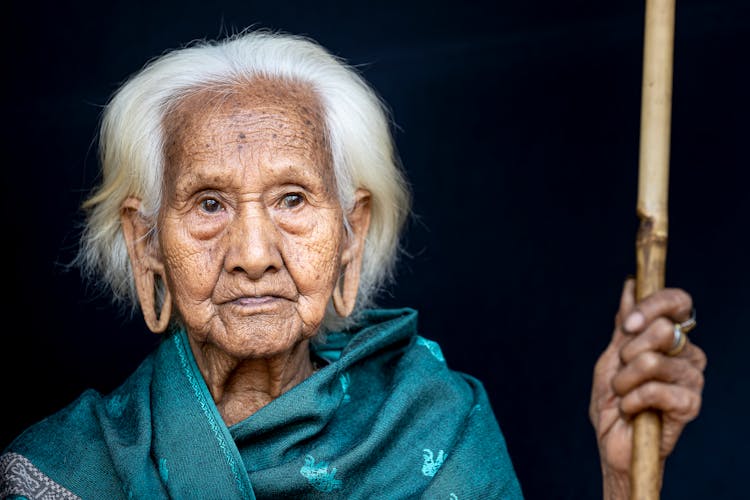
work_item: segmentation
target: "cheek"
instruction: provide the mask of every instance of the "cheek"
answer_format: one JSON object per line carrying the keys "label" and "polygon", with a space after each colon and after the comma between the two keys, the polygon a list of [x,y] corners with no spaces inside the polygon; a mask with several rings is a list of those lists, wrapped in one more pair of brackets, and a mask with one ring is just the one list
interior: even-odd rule
{"label": "cheek", "polygon": [[294,267],[293,271],[301,288],[300,293],[331,289],[335,279],[335,275],[339,267],[338,249],[335,245],[325,242],[315,242],[301,245],[296,248],[296,254],[292,261]]}
{"label": "cheek", "polygon": [[343,232],[340,224],[336,220],[332,221],[322,217],[317,223],[313,225],[309,235],[305,237],[290,236],[287,241],[289,250],[286,260],[289,271],[296,283],[300,294],[307,296],[321,294],[326,302],[337,279],[340,265],[341,247]]}
{"label": "cheek", "polygon": [[220,261],[215,258],[218,253],[213,249],[188,238],[175,239],[165,238],[162,241],[162,248],[169,249],[164,255],[166,271],[174,298],[179,301],[199,302],[210,297],[216,282],[220,265]]}

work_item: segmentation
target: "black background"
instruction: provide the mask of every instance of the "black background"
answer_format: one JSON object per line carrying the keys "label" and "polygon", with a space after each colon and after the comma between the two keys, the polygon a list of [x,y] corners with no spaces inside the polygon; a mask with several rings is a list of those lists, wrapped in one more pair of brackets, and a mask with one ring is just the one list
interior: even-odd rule
{"label": "black background", "polygon": [[[595,438],[587,416],[592,367],[609,338],[622,280],[635,271],[636,196],[644,3],[637,1],[416,2],[156,1],[18,2],[4,9],[3,176],[4,323],[1,348],[2,411],[1,448],[26,426],[67,404],[88,386],[106,392],[117,386],[157,342],[140,319],[121,315],[64,266],[75,254],[79,205],[96,178],[96,129],[102,105],[120,82],[154,56],[196,38],[211,38],[252,25],[308,35],[360,68],[392,108],[400,154],[413,187],[415,215],[407,229],[397,285],[380,301],[383,306],[412,306],[419,310],[422,334],[439,342],[450,365],[485,381],[527,498],[599,498],[601,482]],[[663,498],[742,498],[750,443],[747,357],[750,352],[748,238],[749,199],[748,122],[748,12],[745,1],[681,0],[677,4],[667,285],[683,287],[694,296],[700,326],[691,336],[709,355],[702,414],[688,426],[667,465]]]}

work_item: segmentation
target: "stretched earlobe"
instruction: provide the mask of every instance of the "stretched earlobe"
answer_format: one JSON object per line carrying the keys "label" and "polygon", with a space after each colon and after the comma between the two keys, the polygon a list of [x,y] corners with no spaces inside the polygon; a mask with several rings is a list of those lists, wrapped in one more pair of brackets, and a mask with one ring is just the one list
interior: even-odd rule
{"label": "stretched earlobe", "polygon": [[[141,201],[133,197],[129,197],[121,204],[121,226],[127,247],[139,302],[144,319],[149,329],[155,333],[161,333],[165,331],[171,319],[172,305],[171,293],[165,279],[164,266],[157,256],[158,251],[154,246],[150,235],[152,228],[139,212]],[[159,290],[163,290],[163,297],[159,300]]]}
{"label": "stretched earlobe", "polygon": [[333,302],[334,308],[338,315],[342,317],[348,317],[353,311],[356,304],[359,282],[359,266],[355,265],[346,265],[334,288],[333,295]]}
{"label": "stretched earlobe", "polygon": [[145,272],[137,286],[138,295],[144,319],[149,329],[154,333],[163,333],[167,328],[171,318],[171,310],[172,306],[171,297],[171,293],[168,287],[164,285],[164,295],[159,308],[158,291],[158,285],[155,279],[157,275],[163,282],[164,278],[163,275],[152,270]]}
{"label": "stretched earlobe", "polygon": [[359,289],[360,277],[365,245],[366,236],[369,228],[371,212],[370,201],[371,196],[370,192],[364,189],[358,189],[355,194],[355,202],[353,208],[347,217],[351,231],[347,236],[347,241],[341,257],[341,273],[333,291],[333,301],[334,309],[340,317],[348,317],[353,311],[355,307]]}

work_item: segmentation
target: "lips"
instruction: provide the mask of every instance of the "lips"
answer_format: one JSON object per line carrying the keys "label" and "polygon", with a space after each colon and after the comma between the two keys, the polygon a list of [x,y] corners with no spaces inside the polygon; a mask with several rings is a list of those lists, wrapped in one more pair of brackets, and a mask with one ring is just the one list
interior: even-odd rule
{"label": "lips", "polygon": [[215,303],[222,305],[227,304],[246,305],[250,306],[255,305],[260,305],[278,300],[295,301],[296,294],[286,293],[277,289],[257,289],[249,290],[235,289],[232,291],[228,290],[224,293],[218,295]]}
{"label": "lips", "polygon": [[265,295],[263,296],[240,297],[230,301],[233,303],[244,306],[256,306],[270,303],[276,300],[282,299],[281,297],[270,295]]}
{"label": "lips", "polygon": [[267,312],[295,301],[295,297],[287,293],[280,293],[277,291],[255,290],[251,292],[247,291],[238,291],[224,296],[221,300],[217,301],[220,306],[229,306],[245,313],[260,312]]}
{"label": "lips", "polygon": [[240,296],[222,303],[220,307],[226,308],[234,314],[241,316],[253,316],[259,314],[271,314],[276,315],[287,309],[291,305],[291,301],[285,298],[274,295],[263,295],[259,296]]}

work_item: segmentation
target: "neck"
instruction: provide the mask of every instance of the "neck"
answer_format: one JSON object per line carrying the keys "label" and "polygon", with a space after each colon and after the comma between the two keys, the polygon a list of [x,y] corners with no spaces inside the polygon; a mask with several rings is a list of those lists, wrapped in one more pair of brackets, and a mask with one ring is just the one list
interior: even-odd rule
{"label": "neck", "polygon": [[231,426],[245,419],[276,398],[310,376],[314,371],[309,350],[309,340],[304,340],[294,346],[291,350],[272,356],[261,358],[238,359],[230,356],[207,344],[195,345],[191,340],[191,345],[196,361],[217,407],[226,425]]}

